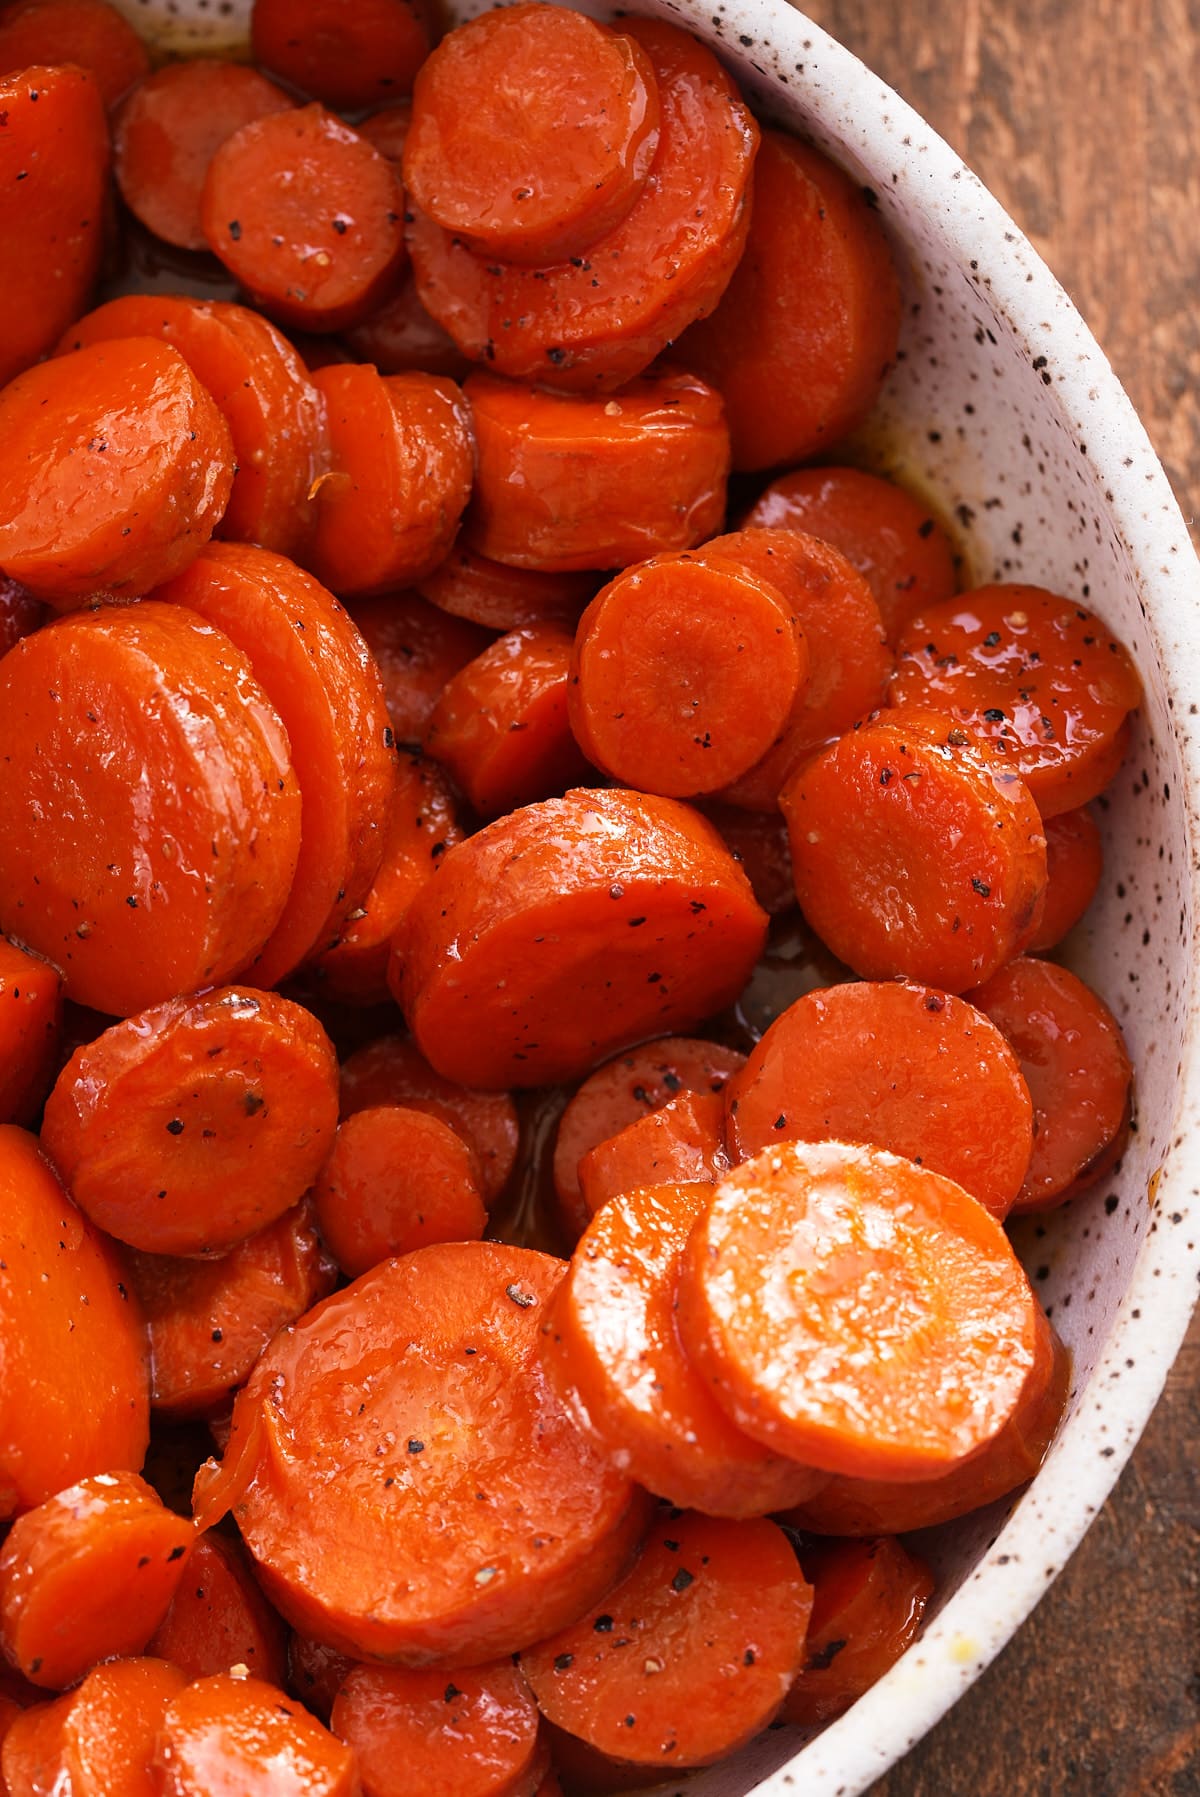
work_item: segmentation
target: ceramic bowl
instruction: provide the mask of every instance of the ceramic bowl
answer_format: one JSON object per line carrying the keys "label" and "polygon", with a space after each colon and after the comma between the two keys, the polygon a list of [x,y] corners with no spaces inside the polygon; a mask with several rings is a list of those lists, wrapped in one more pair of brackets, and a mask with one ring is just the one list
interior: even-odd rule
{"label": "ceramic bowl", "polygon": [[[1102,893],[1071,945],[1071,964],[1102,992],[1124,1026],[1137,1070],[1136,1132],[1118,1171],[1072,1205],[1021,1228],[1017,1241],[1038,1290],[1075,1357],[1069,1415],[1038,1477],[1019,1500],[967,1518],[924,1542],[940,1578],[939,1600],[921,1640],[845,1717],[810,1741],[790,1729],[770,1732],[732,1761],[687,1782],[692,1796],[853,1797],[904,1753],[978,1676],[1041,1597],[1103,1504],[1157,1400],[1194,1306],[1200,1260],[1200,1088],[1195,987],[1200,693],[1200,570],[1166,479],[1129,402],[1082,319],[1014,223],[944,142],[890,89],[784,0],[638,0],[634,9],[676,19],[716,49],[764,117],[816,141],[872,193],[894,244],[907,289],[901,359],[857,454],[931,495],[960,528],[975,580],[1030,580],[1086,600],[1134,651],[1146,698],[1129,761],[1100,809],[1108,854]],[[231,48],[244,38],[245,6],[235,0],[122,0],[123,11],[175,52]],[[456,15],[484,10],[469,0]]]}

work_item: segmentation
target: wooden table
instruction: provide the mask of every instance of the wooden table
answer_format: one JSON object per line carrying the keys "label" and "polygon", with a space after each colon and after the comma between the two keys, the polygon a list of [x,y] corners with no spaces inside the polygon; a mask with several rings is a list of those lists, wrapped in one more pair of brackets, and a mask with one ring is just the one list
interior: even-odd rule
{"label": "wooden table", "polygon": [[[822,0],[805,9],[905,96],[953,144],[1024,227],[1088,319],[1149,430],[1194,530],[1200,487],[1200,0]],[[1200,1792],[1200,1326],[1195,1327],[1142,1443],[1080,1551],[1010,1648],[929,1737],[875,1787],[872,1797],[1196,1797]]]}

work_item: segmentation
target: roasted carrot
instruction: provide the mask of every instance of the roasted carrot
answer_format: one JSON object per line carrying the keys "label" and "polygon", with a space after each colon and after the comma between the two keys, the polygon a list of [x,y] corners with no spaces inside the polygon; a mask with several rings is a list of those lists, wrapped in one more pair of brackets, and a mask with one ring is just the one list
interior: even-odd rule
{"label": "roasted carrot", "polygon": [[1027,945],[1029,952],[1038,953],[1055,948],[1083,916],[1096,893],[1103,869],[1103,849],[1099,829],[1089,810],[1082,808],[1058,813],[1044,821],[1047,858],[1047,882],[1044,908],[1040,924]]}
{"label": "roasted carrot", "polygon": [[596,590],[597,578],[588,572],[549,573],[505,565],[477,554],[459,538],[447,558],[417,584],[422,595],[442,610],[492,630],[503,632],[538,624],[561,627],[573,633],[586,602]]}
{"label": "roasted carrot", "polygon": [[287,1686],[314,1714],[327,1723],[338,1691],[351,1670],[360,1663],[356,1659],[339,1653],[292,1630],[289,1636],[287,1650]]}
{"label": "roasted carrot", "polygon": [[790,1144],[765,1151],[719,1184],[692,1231],[679,1281],[679,1318],[685,1347],[729,1415],[752,1437],[813,1467],[858,1478],[923,1479],[949,1471],[994,1438],[1013,1414],[1035,1358],[1039,1313],[1027,1279],[998,1223],[954,1181],[885,1151],[836,1143]]}
{"label": "roasted carrot", "polygon": [[198,554],[224,513],[233,479],[233,444],[223,415],[177,351],[148,337],[91,346],[32,368],[0,392],[0,431],[7,450],[0,474],[0,565],[34,594],[63,609],[98,596],[138,596],[179,571]]}
{"label": "roasted carrot", "polygon": [[585,1210],[592,1216],[611,1198],[647,1187],[685,1183],[713,1184],[730,1166],[725,1139],[725,1102],[719,1093],[696,1094],[685,1090],[652,1112],[626,1125],[618,1134],[592,1148],[579,1162],[578,1181]]}
{"label": "roasted carrot", "polygon": [[795,907],[796,897],[788,835],[785,822],[777,813],[757,813],[726,804],[710,802],[702,806],[703,812],[717,829],[730,851],[741,863],[759,903],[770,916],[775,917]]}
{"label": "roasted carrot", "polygon": [[115,1660],[92,1668],[78,1687],[54,1701],[27,1711],[12,1727],[4,1742],[2,1761],[4,1781],[11,1796],[42,1797],[69,1792],[72,1797],[157,1797],[150,1770],[156,1737],[169,1703],[187,1683],[184,1673],[163,1661],[147,1658]]}
{"label": "roasted carrot", "polygon": [[503,817],[446,853],[436,880],[415,898],[388,974],[421,1051],[445,1076],[485,1087],[523,1086],[576,1077],[619,1048],[659,1030],[689,1028],[737,996],[762,948],[766,922],[743,875],[708,824],[675,801],[615,790],[574,791]]}
{"label": "roasted carrot", "polygon": [[813,1587],[813,1603],[807,1638],[805,1661],[780,1713],[784,1721],[810,1728],[840,1715],[897,1661],[916,1636],[935,1583],[927,1566],[890,1535],[857,1542],[818,1543],[802,1552],[802,1566]]}
{"label": "roasted carrot", "polygon": [[417,1790],[425,1797],[533,1797],[538,1741],[539,1712],[522,1673],[507,1660],[448,1673],[364,1665],[351,1671],[334,1700],[330,1727],[357,1754],[366,1797],[408,1797]]}
{"label": "roasted carrot", "polygon": [[381,154],[398,167],[401,163],[404,147],[411,124],[412,114],[412,99],[405,97],[393,101],[359,119],[355,127]]}
{"label": "roasted carrot", "polygon": [[332,1147],[337,1105],[337,1063],[331,1044],[315,1018],[299,1006],[270,992],[234,986],[174,999],[115,1025],[69,1061],[46,1104],[42,1143],[86,1215],[117,1238],[151,1254],[219,1254],[274,1221],[303,1196]]}
{"label": "roasted carrot", "polygon": [[936,708],[955,717],[986,738],[1027,785],[1044,817],[1079,807],[1098,795],[1117,773],[1129,743],[1128,717],[1141,702],[1141,683],[1129,653],[1094,614],[1075,601],[1034,586],[1000,584],[980,588],[927,609],[908,623],[897,645],[897,664],[890,691],[891,704]]}
{"label": "roasted carrot", "polygon": [[373,655],[383,683],[388,713],[397,742],[418,748],[439,695],[454,674],[488,646],[492,633],[435,607],[414,591],[351,600],[348,610]]}
{"label": "roasted carrot", "polygon": [[23,638],[42,626],[48,616],[45,606],[17,582],[0,573],[0,657],[6,654]]}
{"label": "roasted carrot", "polygon": [[136,31],[107,0],[20,0],[6,8],[0,23],[0,77],[37,65],[72,65],[87,70],[95,80],[105,105],[111,109],[131,86],[149,73],[149,52]]}
{"label": "roasted carrot", "polygon": [[711,536],[723,519],[730,456],[722,399],[713,388],[676,368],[635,379],[608,398],[552,393],[474,373],[465,384],[477,438],[478,464],[467,533],[471,546],[493,560],[520,568],[556,573],[627,566],[657,552],[685,550]]}
{"label": "roasted carrot", "polygon": [[51,1085],[56,1070],[62,1023],[62,981],[56,969],[4,937],[0,937],[0,1123],[28,1124],[34,1119]]}
{"label": "roasted carrot", "polygon": [[[358,362],[373,364],[383,376],[416,371],[462,381],[473,366],[440,324],[430,316],[421,302],[414,277],[409,272],[396,290],[365,318],[345,333],[345,343]],[[363,136],[369,136],[364,124],[360,126]]]}
{"label": "roasted carrot", "polygon": [[335,110],[350,111],[392,100],[411,90],[414,75],[427,54],[430,41],[423,8],[412,0],[357,0],[349,7],[341,0],[254,0],[251,12],[251,47],[256,62]]}
{"label": "roasted carrot", "polygon": [[1088,1186],[1111,1164],[1110,1151],[1124,1141],[1131,1095],[1132,1066],[1119,1024],[1099,996],[1071,971],[1040,959],[1021,958],[1002,968],[968,997],[1006,1036],[1017,1055],[1034,1104],[1034,1137],[1032,1158],[1014,1209],[1035,1210],[1063,1202]]}
{"label": "roasted carrot", "polygon": [[612,1757],[665,1769],[708,1764],[732,1751],[772,1721],[801,1663],[812,1594],[784,1532],[768,1520],[724,1520],[661,1510],[639,1560],[626,1578],[576,1622],[519,1658],[542,1712],[559,1727]]}
{"label": "roasted carrot", "polygon": [[239,1797],[300,1797],[360,1797],[361,1788],[353,1751],[338,1741],[298,1703],[276,1687],[250,1675],[228,1672],[192,1682],[168,1704],[157,1738],[152,1765],[155,1797],[215,1797],[215,1793],[237,1793]]}
{"label": "roasted carrot", "polygon": [[237,1543],[213,1532],[198,1537],[168,1611],[148,1643],[146,1652],[179,1667],[190,1680],[206,1678],[240,1665],[270,1684],[282,1685],[286,1674],[285,1628],[260,1591],[244,1552]]}
{"label": "roasted carrot", "polygon": [[876,213],[851,177],[814,148],[776,131],[765,131],[755,169],[754,206],[745,253],[720,305],[682,340],[681,355],[722,390],[728,405],[735,468],[761,469],[797,461],[829,450],[864,418],[874,402],[897,347],[901,314],[899,283],[890,248]]}

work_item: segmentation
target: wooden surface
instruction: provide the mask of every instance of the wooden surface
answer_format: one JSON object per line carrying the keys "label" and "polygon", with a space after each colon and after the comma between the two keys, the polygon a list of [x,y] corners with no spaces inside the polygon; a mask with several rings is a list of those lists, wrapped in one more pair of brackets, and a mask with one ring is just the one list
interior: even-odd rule
{"label": "wooden surface", "polygon": [[[812,0],[805,9],[905,96],[958,149],[1026,230],[1088,319],[1145,422],[1195,532],[1200,480],[1200,0]],[[1200,1327],[1195,1327],[1164,1398],[1116,1491],[1071,1564],[1007,1651],[929,1737],[873,1789],[877,1797],[1200,1797]]]}

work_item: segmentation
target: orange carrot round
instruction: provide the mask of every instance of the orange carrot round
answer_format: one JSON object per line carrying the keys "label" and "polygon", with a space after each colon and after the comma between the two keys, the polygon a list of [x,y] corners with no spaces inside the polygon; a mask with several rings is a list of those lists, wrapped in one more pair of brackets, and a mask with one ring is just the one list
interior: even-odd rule
{"label": "orange carrot round", "polygon": [[111,109],[129,88],[149,72],[150,60],[147,48],[132,25],[106,0],[21,0],[7,7],[0,22],[0,76],[36,65],[72,65],[87,70],[95,80],[105,105]]}
{"label": "orange carrot round", "polygon": [[36,1706],[16,1720],[3,1744],[3,1773],[9,1793],[43,1797],[52,1792],[70,1792],[72,1797],[155,1797],[149,1769],[156,1739],[169,1703],[186,1686],[186,1675],[176,1667],[151,1657],[110,1661],[91,1669],[80,1685],[53,1702]]}
{"label": "orange carrot round", "polygon": [[374,658],[382,680],[389,717],[397,742],[418,749],[438,698],[453,675],[484,650],[492,639],[490,632],[444,612],[412,590],[350,601],[348,609]]}
{"label": "orange carrot round", "polygon": [[191,1683],[169,1703],[160,1728],[152,1764],[155,1797],[211,1797],[214,1792],[237,1792],[239,1797],[280,1797],[281,1780],[305,1797],[359,1797],[360,1786],[354,1752],[333,1737],[312,1715],[278,1688],[254,1677],[227,1672]]}
{"label": "orange carrot round", "polygon": [[1089,810],[1083,808],[1059,813],[1044,821],[1047,858],[1047,882],[1044,908],[1040,924],[1026,946],[1030,953],[1044,952],[1057,946],[1083,916],[1096,893],[1103,869],[1103,849],[1099,829]]}
{"label": "orange carrot round", "polygon": [[819,1543],[803,1551],[802,1566],[813,1587],[813,1603],[806,1644],[806,1659],[781,1711],[783,1721],[812,1728],[841,1714],[897,1661],[916,1636],[935,1583],[927,1566],[890,1535],[859,1542]]}
{"label": "orange carrot round", "polygon": [[327,1723],[338,1691],[348,1675],[359,1663],[357,1659],[337,1652],[292,1630],[288,1640],[288,1687],[314,1714]]}
{"label": "orange carrot round", "polygon": [[715,826],[732,854],[741,862],[759,903],[770,916],[775,917],[795,907],[796,897],[789,841],[785,823],[779,814],[745,811],[733,805],[709,802],[700,808]]}
{"label": "orange carrot round", "polygon": [[719,1093],[698,1094],[684,1091],[657,1109],[626,1125],[620,1132],[588,1151],[579,1163],[578,1180],[584,1207],[592,1217],[611,1198],[646,1187],[687,1183],[712,1184],[728,1170],[730,1163],[725,1140],[725,1102]]}
{"label": "orange carrot round", "polygon": [[286,1672],[285,1630],[281,1622],[260,1591],[245,1554],[238,1544],[214,1532],[198,1537],[168,1611],[147,1645],[147,1653],[180,1668],[190,1680],[206,1678],[244,1664],[251,1673],[271,1684],[282,1685]]}
{"label": "orange carrot round", "polygon": [[535,625],[551,625],[573,632],[584,606],[596,589],[597,577],[585,571],[552,574],[537,570],[513,567],[481,556],[464,543],[460,537],[444,561],[417,584],[422,595],[441,610],[499,632]]}
{"label": "orange carrot round", "polygon": [[56,969],[4,937],[0,937],[0,1123],[30,1124],[40,1108],[56,1071],[62,1021],[62,981]]}
{"label": "orange carrot round", "polygon": [[362,1666],[351,1671],[334,1700],[330,1728],[356,1752],[368,1797],[407,1797],[418,1789],[424,1797],[518,1797],[534,1788],[530,1780],[537,1754],[539,1717],[536,1704],[520,1671],[507,1660],[446,1674],[445,1672]]}
{"label": "orange carrot round", "polygon": [[396,165],[400,165],[412,118],[412,99],[407,97],[392,101],[357,121],[356,128],[379,152]]}
{"label": "orange carrot round", "polygon": [[427,54],[430,40],[423,7],[412,0],[356,0],[349,10],[341,0],[255,0],[251,10],[251,48],[256,62],[335,110],[351,111],[389,101],[410,91],[416,71]]}

